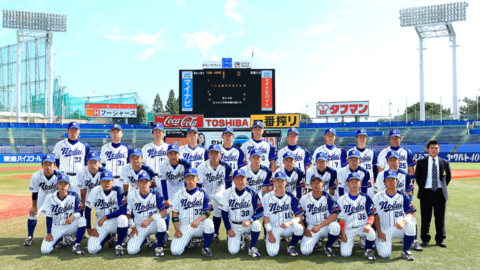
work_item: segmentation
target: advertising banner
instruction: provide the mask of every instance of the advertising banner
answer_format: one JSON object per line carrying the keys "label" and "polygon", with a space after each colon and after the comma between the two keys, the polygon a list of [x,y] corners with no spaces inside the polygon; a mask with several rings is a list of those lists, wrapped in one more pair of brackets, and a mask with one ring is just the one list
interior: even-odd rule
{"label": "advertising banner", "polygon": [[260,121],[264,124],[265,128],[284,128],[299,127],[300,119],[300,114],[272,114],[268,115],[251,115],[250,120],[251,118],[251,127],[255,121]]}
{"label": "advertising banner", "polygon": [[344,116],[369,116],[369,101],[358,101],[356,102],[320,102],[316,104],[316,116],[319,117]]}
{"label": "advertising banner", "polygon": [[109,118],[113,117],[118,118],[137,118],[137,104],[107,104],[85,103],[86,117],[100,117]]}
{"label": "advertising banner", "polygon": [[262,85],[261,91],[262,103],[262,111],[272,111],[273,109],[272,102],[273,104],[272,91],[272,86],[273,74],[271,70],[263,70],[262,73],[261,77]]}
{"label": "advertising banner", "polygon": [[203,127],[204,119],[203,115],[155,115],[154,119],[156,123],[157,122],[158,122],[162,123],[165,128],[183,128],[194,127],[201,128]]}
{"label": "advertising banner", "polygon": [[193,111],[193,71],[183,71],[182,74],[182,97],[181,110],[184,111]]}

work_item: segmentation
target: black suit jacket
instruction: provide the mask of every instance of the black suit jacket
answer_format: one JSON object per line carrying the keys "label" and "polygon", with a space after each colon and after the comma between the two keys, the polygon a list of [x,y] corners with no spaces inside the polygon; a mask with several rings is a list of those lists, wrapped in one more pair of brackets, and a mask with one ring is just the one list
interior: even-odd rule
{"label": "black suit jacket", "polygon": [[[427,179],[428,171],[428,167],[429,157],[425,158],[417,161],[416,171],[415,172],[415,176],[417,183],[419,189],[417,195],[418,199],[422,199],[422,196],[424,192]],[[439,157],[438,156],[439,174],[439,181],[441,181],[442,189],[445,200],[448,200],[448,192],[447,187],[451,180],[451,170],[448,161]]]}

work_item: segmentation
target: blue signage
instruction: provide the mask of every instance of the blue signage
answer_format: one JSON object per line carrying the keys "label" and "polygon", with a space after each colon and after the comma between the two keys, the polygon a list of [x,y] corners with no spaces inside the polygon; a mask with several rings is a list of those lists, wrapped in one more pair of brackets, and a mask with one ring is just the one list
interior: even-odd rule
{"label": "blue signage", "polygon": [[193,71],[183,71],[182,74],[182,96],[181,111],[193,111]]}
{"label": "blue signage", "polygon": [[[480,153],[439,153],[438,156],[450,162],[480,162]],[[419,160],[420,159],[426,158],[430,155],[427,153],[414,153],[415,159]]]}
{"label": "blue signage", "polygon": [[0,163],[39,163],[41,162],[44,155],[45,154],[29,154],[31,155],[25,154],[24,155],[18,154],[9,154],[5,155],[0,155]]}
{"label": "blue signage", "polygon": [[222,58],[222,68],[232,68],[232,58]]}

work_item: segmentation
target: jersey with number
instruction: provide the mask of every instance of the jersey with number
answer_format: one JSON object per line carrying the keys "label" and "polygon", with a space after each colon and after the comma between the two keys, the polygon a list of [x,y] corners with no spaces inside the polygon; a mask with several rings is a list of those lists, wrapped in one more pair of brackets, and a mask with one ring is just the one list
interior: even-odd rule
{"label": "jersey with number", "polygon": [[210,198],[206,192],[201,189],[197,187],[190,191],[189,191],[184,187],[177,191],[173,197],[172,202],[172,211],[179,213],[179,225],[183,225],[190,224],[195,220],[201,216],[203,212],[214,210],[210,202]]}
{"label": "jersey with number", "polygon": [[88,144],[78,139],[74,144],[70,143],[69,139],[65,139],[58,142],[55,146],[53,153],[57,161],[57,166],[62,173],[71,174],[76,173],[86,165],[86,157],[90,151],[90,148]]}
{"label": "jersey with number", "polygon": [[375,180],[376,179],[377,171],[376,167],[377,165],[377,155],[375,150],[371,148],[367,147],[363,149],[360,149],[356,147],[353,147],[346,152],[348,152],[352,150],[356,150],[359,151],[360,155],[360,163],[359,165],[366,169],[370,173],[370,177]]}
{"label": "jersey with number", "polygon": [[287,177],[287,183],[285,187],[285,191],[290,193],[292,194],[297,198],[301,197],[302,192],[301,190],[304,185],[304,183],[305,173],[300,169],[296,167],[293,167],[293,170],[289,172],[289,171],[286,170],[284,165],[283,165],[278,169],[277,169],[275,173],[280,172],[284,172]]}
{"label": "jersey with number", "polygon": [[234,171],[245,166],[246,165],[245,158],[243,153],[238,147],[234,146],[230,147],[232,148],[227,149],[222,146],[221,148],[222,154],[221,159],[230,165],[232,169],[232,171]]}
{"label": "jersey with number", "polygon": [[[222,197],[222,201],[220,205],[220,209],[228,213],[229,220],[235,222],[242,222],[251,218],[257,213],[260,214],[258,209],[262,206],[261,204],[261,200],[256,192],[250,188],[245,187],[244,192],[239,196],[236,190],[236,187],[233,187],[226,190]],[[259,220],[258,214],[254,220]]]}
{"label": "jersey with number", "polygon": [[137,182],[139,180],[138,177],[142,172],[147,172],[145,173],[149,174],[151,179],[154,179],[154,175],[155,175],[151,167],[150,167],[146,165],[141,165],[141,167],[139,171],[135,171],[131,163],[123,167],[122,171],[121,180],[123,185],[130,185],[132,188],[137,189],[139,188]]}
{"label": "jersey with number", "polygon": [[268,142],[264,140],[263,139],[258,141],[253,139],[250,139],[241,146],[241,150],[242,150],[245,156],[247,161],[247,165],[250,165],[250,161],[249,159],[250,155],[250,151],[255,148],[257,148],[261,151],[262,155],[262,160],[261,164],[269,168],[271,167],[270,161],[275,161],[277,158],[275,154],[275,150],[271,143]]}
{"label": "jersey with number", "polygon": [[343,194],[347,194],[351,191],[350,190],[347,184],[347,178],[349,173],[355,172],[359,174],[360,175],[361,191],[362,192],[366,194],[368,189],[372,187],[372,183],[371,178],[369,173],[366,169],[361,166],[358,166],[356,170],[353,170],[348,166],[345,167],[339,170],[337,175],[338,179],[339,196],[342,196]]}
{"label": "jersey with number", "polygon": [[87,198],[92,189],[100,185],[100,174],[106,170],[104,167],[99,167],[99,168],[98,172],[94,175],[92,175],[89,171],[88,166],[82,168],[77,175],[78,188],[81,189],[86,189],[87,193]]}
{"label": "jersey with number", "polygon": [[251,169],[251,164],[245,167],[245,171],[247,176],[247,181],[246,186],[250,188],[254,191],[259,194],[262,194],[262,187],[267,187],[272,185],[271,181],[272,173],[270,169],[268,167],[261,165],[259,170],[255,172]]}
{"label": "jersey with number", "polygon": [[302,171],[306,171],[306,167],[310,166],[312,163],[311,164],[309,153],[303,148],[297,145],[293,146],[288,145],[278,151],[278,157],[276,165],[281,167],[283,164],[283,157],[285,153],[289,152],[293,152],[293,153],[295,157],[295,166],[302,170]]}
{"label": "jersey with number", "polygon": [[337,202],[340,208],[340,212],[338,216],[339,219],[345,219],[345,228],[351,229],[352,228],[362,227],[366,226],[367,220],[370,215],[376,213],[375,207],[370,197],[362,193],[360,193],[355,197],[348,193],[344,194],[346,195],[341,196]]}
{"label": "jersey with number", "polygon": [[315,159],[318,152],[323,152],[327,153],[328,158],[328,162],[327,165],[332,168],[338,171],[343,167],[347,166],[347,158],[345,150],[342,149],[335,146],[331,147],[327,145],[322,145],[315,150],[313,155],[312,158],[312,164],[315,164]]}
{"label": "jersey with number", "polygon": [[302,208],[297,200],[293,194],[287,192],[280,198],[275,195],[275,191],[271,191],[264,196],[262,200],[262,204],[264,208],[264,216],[268,217],[271,225],[275,227],[280,227],[282,223],[291,221],[295,216],[302,213]]}
{"label": "jersey with number", "polygon": [[416,160],[413,154],[410,150],[403,147],[399,147],[398,149],[390,146],[384,149],[379,153],[378,158],[377,165],[378,167],[383,169],[384,170],[388,170],[389,168],[386,158],[387,153],[391,151],[397,151],[398,154],[400,158],[400,162],[398,168],[404,170],[408,172],[408,168],[412,167],[416,165]]}
{"label": "jersey with number", "polygon": [[140,189],[136,189],[129,193],[128,198],[127,213],[134,216],[134,221],[137,226],[150,217],[161,211],[165,209],[163,202],[163,198],[158,191],[151,189],[147,195],[148,196],[144,196],[140,193]]}
{"label": "jersey with number", "polygon": [[231,186],[231,181],[230,177],[231,173],[231,167],[225,162],[220,160],[218,167],[214,169],[211,165],[209,161],[202,163],[198,168],[198,185],[201,185],[203,190],[208,193],[210,197],[216,194],[223,194],[224,191]]}
{"label": "jersey with number", "polygon": [[[414,190],[414,184],[411,178],[408,173],[404,170],[400,169],[398,169],[397,174],[397,190],[403,192],[407,193]],[[374,189],[375,192],[379,192],[386,189],[384,181],[384,175],[382,171],[377,177]]]}
{"label": "jersey with number", "polygon": [[152,170],[156,173],[158,173],[160,165],[164,160],[168,159],[166,150],[167,151],[168,147],[170,144],[164,142],[160,145],[156,145],[152,142],[147,144],[142,148],[143,158],[143,163],[152,168]]}
{"label": "jersey with number", "polygon": [[380,225],[383,231],[385,231],[390,228],[394,226],[398,222],[403,221],[406,214],[416,212],[416,208],[410,200],[408,196],[403,192],[398,191],[395,195],[391,196],[386,193],[386,189],[378,193],[374,196],[373,200],[376,210],[376,214],[378,214],[380,218]]}
{"label": "jersey with number", "polygon": [[337,176],[337,171],[331,167],[327,166],[325,171],[321,172],[315,165],[307,170],[305,180],[305,189],[312,189],[311,184],[311,177],[315,174],[319,174],[322,176],[323,182],[323,186],[322,190],[328,193],[330,189],[336,190],[337,186],[337,182],[336,184]]}
{"label": "jersey with number", "polygon": [[87,198],[85,203],[86,207],[91,209],[95,208],[96,215],[97,219],[99,219],[109,214],[116,212],[122,205],[125,198],[125,194],[122,188],[118,186],[113,186],[109,192],[105,192],[102,186],[98,186],[91,190],[91,191]]}
{"label": "jersey with number", "polygon": [[[121,175],[122,168],[129,162],[128,158],[131,150],[130,146],[127,145],[122,142],[118,147],[114,147],[113,143],[109,143],[105,145],[101,148],[100,160],[103,165],[107,170],[111,171],[114,177],[120,177]],[[120,185],[121,181],[116,178],[114,184],[115,185]]]}
{"label": "jersey with number", "polygon": [[324,192],[320,198],[315,198],[312,191],[304,196],[300,200],[300,204],[304,210],[306,223],[309,225],[313,225],[315,226],[321,223],[327,219],[331,214],[337,214],[340,212],[339,207],[334,198],[334,197],[326,192]]}
{"label": "jersey with number", "polygon": [[179,190],[184,187],[184,175],[185,171],[191,167],[190,163],[184,159],[180,159],[178,164],[176,166],[172,166],[169,159],[167,159],[160,165],[159,174],[159,179],[161,180],[163,196],[166,201],[173,197],[175,193]]}
{"label": "jersey with number", "polygon": [[180,158],[184,159],[190,162],[192,168],[193,168],[197,169],[204,161],[208,160],[208,153],[206,149],[202,146],[198,145],[194,148],[193,149],[187,144],[180,147]]}
{"label": "jersey with number", "polygon": [[54,193],[57,189],[56,185],[58,177],[63,174],[59,170],[55,170],[50,178],[46,177],[43,169],[42,169],[33,174],[32,176],[29,188],[29,192],[36,193],[38,193],[38,200],[45,198],[48,194]]}
{"label": "jersey with number", "polygon": [[79,211],[79,206],[81,203],[79,196],[74,192],[68,191],[67,195],[63,199],[59,199],[58,191],[47,195],[46,200],[41,213],[47,217],[51,217],[54,224],[60,225],[61,224],[63,225],[66,219],[67,219],[76,212]]}

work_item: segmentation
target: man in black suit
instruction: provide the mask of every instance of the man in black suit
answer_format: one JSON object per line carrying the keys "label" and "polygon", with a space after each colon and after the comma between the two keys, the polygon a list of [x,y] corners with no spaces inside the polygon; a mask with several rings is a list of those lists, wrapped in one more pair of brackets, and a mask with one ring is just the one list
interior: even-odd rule
{"label": "man in black suit", "polygon": [[432,214],[432,208],[435,219],[435,225],[436,231],[435,240],[437,245],[445,248],[448,246],[442,241],[446,238],[445,223],[446,202],[448,199],[448,194],[447,187],[451,179],[451,169],[448,161],[438,157],[440,150],[438,141],[430,141],[427,145],[428,157],[417,161],[415,176],[419,188],[417,197],[420,201],[421,219],[421,233],[422,245],[428,245],[431,236],[429,232]]}

